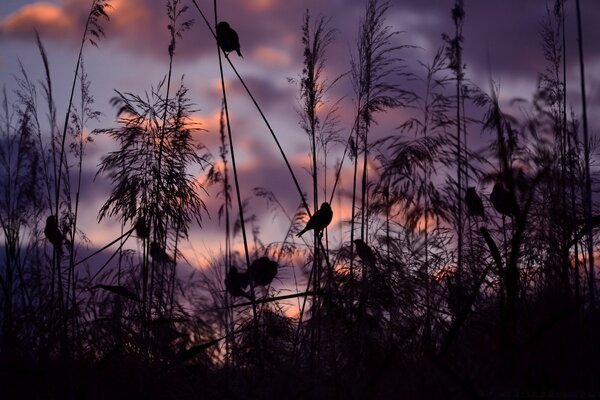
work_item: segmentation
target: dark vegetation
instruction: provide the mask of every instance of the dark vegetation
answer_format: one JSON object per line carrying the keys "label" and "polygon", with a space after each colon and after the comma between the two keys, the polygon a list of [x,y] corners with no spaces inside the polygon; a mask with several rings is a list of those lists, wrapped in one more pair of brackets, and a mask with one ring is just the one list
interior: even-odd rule
{"label": "dark vegetation", "polygon": [[[284,159],[298,191],[299,204],[283,240],[264,245],[239,189],[235,150],[224,83],[218,160],[194,139],[190,115],[195,111],[183,82],[175,85],[171,77],[177,42],[196,18],[220,35],[219,67],[232,67],[240,47],[227,26],[208,21],[196,1],[168,0],[169,69],[165,77],[143,96],[118,90],[112,101],[118,116],[117,127],[96,130],[93,135],[110,135],[116,149],[105,155],[97,171],[113,183],[97,218],[119,220],[122,234],[105,248],[112,256],[101,266],[95,252],[84,258],[82,250],[91,246],[79,226],[82,167],[91,138],[83,134],[87,123],[98,118],[83,60],[85,45],[99,45],[110,10],[110,0],[94,0],[85,28],[64,124],[59,124],[47,55],[40,37],[37,41],[47,79],[36,85],[21,68],[16,93],[2,93],[0,214],[4,249],[0,270],[0,391],[2,398],[173,398],[287,398],[509,398],[521,396],[600,396],[600,317],[597,310],[595,257],[597,216],[592,202],[594,141],[588,125],[584,100],[567,98],[566,81],[565,45],[584,38],[565,38],[565,23],[580,24],[579,1],[550,3],[540,33],[545,63],[534,98],[501,105],[493,79],[484,91],[471,83],[463,59],[462,25],[468,15],[461,0],[450,10],[456,31],[444,35],[434,59],[420,62],[420,73],[409,73],[410,44],[398,45],[400,36],[386,21],[389,3],[367,0],[348,74],[327,79],[327,48],[336,40],[330,19],[304,14],[301,32],[305,64],[297,80],[300,124],[310,143],[312,196],[305,197],[275,133],[244,82]],[[207,269],[189,273],[179,247],[193,224],[200,224],[207,211],[203,202],[208,184],[219,188],[224,248]],[[354,92],[354,120],[350,129],[339,123],[340,102],[332,101],[328,90],[343,79],[351,81]],[[342,203],[352,207],[352,218],[342,222],[343,243],[334,246],[325,228],[331,219],[323,203],[330,203],[334,216]],[[398,129],[384,139],[371,139],[381,114],[398,115]],[[344,166],[353,171],[352,192],[341,195],[339,181]],[[256,188],[254,194],[276,208],[284,208],[268,188]],[[241,231],[245,252],[235,252],[231,243]],[[124,244],[135,239],[141,251],[124,250]],[[279,277],[284,269],[294,276],[285,286]],[[569,101],[583,105],[582,118],[572,110]],[[291,301],[299,310],[291,317],[285,311]],[[585,61],[580,51],[581,81]]]}

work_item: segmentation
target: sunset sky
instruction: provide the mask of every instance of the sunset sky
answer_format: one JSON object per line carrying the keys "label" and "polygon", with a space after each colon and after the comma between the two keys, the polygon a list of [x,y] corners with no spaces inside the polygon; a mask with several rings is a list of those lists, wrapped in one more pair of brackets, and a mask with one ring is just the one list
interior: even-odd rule
{"label": "sunset sky", "polygon": [[[326,75],[332,79],[348,71],[355,46],[359,22],[364,12],[364,0],[220,0],[219,19],[226,20],[239,33],[244,59],[231,55],[232,60],[261,105],[286,151],[306,193],[311,193],[309,166],[309,140],[298,125],[299,88],[288,82],[288,78],[297,78],[302,70],[301,23],[306,7],[315,16],[331,17],[330,26],[336,30],[334,43],[329,47]],[[466,77],[484,89],[488,89],[490,73],[499,84],[502,98],[521,97],[529,99],[535,89],[538,75],[545,67],[539,32],[546,9],[546,0],[466,0],[465,41]],[[168,71],[168,34],[165,0],[113,0],[109,23],[104,23],[106,34],[97,48],[85,44],[84,60],[96,106],[103,116],[90,129],[115,126],[115,110],[108,105],[114,88],[124,92],[142,93],[158,83]],[[48,53],[59,114],[64,115],[82,33],[91,0],[58,0],[41,2],[18,0],[1,0],[0,5],[0,79],[11,99],[20,60],[29,74],[37,80],[42,78],[43,69],[32,31],[37,28]],[[229,67],[225,66],[233,134],[238,158],[243,198],[252,196],[251,189],[260,186],[272,190],[291,215],[301,200],[266,127]],[[213,38],[191,2],[186,16],[196,22],[177,44],[174,62],[174,83],[183,76],[191,98],[199,110],[194,116],[207,131],[198,134],[198,139],[218,156],[218,118],[221,99],[217,53]],[[422,76],[415,60],[429,63],[442,42],[441,33],[454,33],[450,13],[454,0],[392,0],[387,23],[403,34],[396,36],[397,43],[418,46],[401,53],[411,70]],[[97,213],[110,192],[109,182],[100,175],[94,180],[99,159],[113,147],[110,138],[97,137],[89,147],[85,168],[86,189],[83,198],[82,228],[97,247],[115,238],[119,227],[115,220],[97,223]],[[593,133],[598,133],[600,110],[600,2],[596,0],[582,0],[590,123]],[[190,262],[197,265],[218,252],[223,230],[217,224],[218,201],[210,189],[210,197],[204,197],[211,216],[203,215],[203,229],[193,229],[190,244],[184,244],[182,250]],[[579,116],[579,92],[574,1],[567,1],[569,101]],[[264,243],[281,240],[288,225],[287,218],[278,211],[267,210],[264,199],[253,199],[250,211],[258,216]],[[346,139],[352,125],[353,95],[350,79],[346,76],[328,93],[332,103],[340,99],[341,137]],[[399,110],[377,116],[374,138],[398,133],[393,129],[403,122],[406,112]],[[198,4],[212,21],[212,1],[198,0]],[[490,140],[472,131],[472,143],[479,145]],[[340,220],[340,214],[334,203],[334,224]],[[341,216],[348,219],[349,208]]]}

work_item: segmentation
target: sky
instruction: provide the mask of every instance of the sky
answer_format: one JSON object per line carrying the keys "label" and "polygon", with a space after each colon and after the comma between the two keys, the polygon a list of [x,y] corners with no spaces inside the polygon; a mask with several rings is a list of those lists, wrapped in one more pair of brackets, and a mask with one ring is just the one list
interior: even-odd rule
{"label": "sky", "polygon": [[[364,11],[364,0],[219,0],[219,19],[227,21],[239,33],[243,58],[232,55],[231,59],[251,89],[281,141],[305,192],[310,194],[309,143],[298,122],[298,88],[288,78],[297,78],[302,70],[301,24],[304,11],[309,8],[311,15],[330,17],[329,26],[335,30],[335,42],[328,48],[326,74],[330,80],[348,71],[355,46],[359,23]],[[485,90],[491,75],[499,85],[503,100],[515,97],[532,98],[538,75],[545,67],[539,32],[546,10],[546,0],[465,0],[464,51],[467,78]],[[108,103],[116,90],[141,94],[156,85],[168,72],[168,37],[165,1],[149,0],[112,0],[109,23],[103,23],[106,35],[96,47],[84,46],[84,65],[90,80],[96,108],[103,113],[99,122],[91,124],[87,129],[114,127],[116,112]],[[33,34],[34,27],[39,32],[49,57],[59,115],[64,115],[79,46],[91,0],[51,0],[45,1],[1,0],[0,8],[0,82],[11,96],[20,61],[31,76],[41,80],[43,70]],[[269,133],[231,69],[227,65],[224,69],[243,198],[251,197],[253,187],[264,187],[273,191],[289,214],[293,213],[300,199]],[[218,61],[214,39],[191,2],[184,18],[196,21],[177,43],[174,61],[174,82],[182,77],[198,110],[193,117],[207,130],[196,137],[218,156],[218,118],[221,100]],[[421,74],[416,59],[428,63],[442,43],[441,34],[454,32],[450,13],[454,0],[392,0],[386,23],[402,34],[393,37],[398,43],[416,46],[402,51],[410,69]],[[103,154],[115,147],[109,138],[97,137],[87,150],[84,176],[82,228],[95,246],[100,246],[118,236],[118,223],[113,220],[97,222],[97,213],[110,191],[110,183],[102,176],[96,176],[97,165]],[[582,0],[590,123],[593,134],[600,123],[600,44],[597,23],[600,19],[600,0]],[[181,251],[193,265],[199,266],[218,253],[223,234],[216,214],[221,202],[210,188],[204,198],[210,214],[203,216],[203,227],[192,229],[189,243],[183,244]],[[579,93],[574,0],[567,2],[567,60],[568,94],[575,113],[579,115]],[[254,199],[249,212],[257,214],[263,242],[281,241],[288,225],[287,217],[279,211],[267,208],[264,200]],[[340,135],[346,139],[352,124],[352,85],[346,75],[327,95],[331,103],[340,100]],[[373,139],[399,133],[395,129],[407,115],[401,110],[376,116],[378,123],[373,132]],[[339,220],[349,216],[349,209],[338,210],[334,209],[334,229],[339,230]],[[199,0],[198,4],[212,21],[212,2]],[[478,145],[487,141],[474,133],[474,143]],[[348,169],[343,176],[351,176]]]}

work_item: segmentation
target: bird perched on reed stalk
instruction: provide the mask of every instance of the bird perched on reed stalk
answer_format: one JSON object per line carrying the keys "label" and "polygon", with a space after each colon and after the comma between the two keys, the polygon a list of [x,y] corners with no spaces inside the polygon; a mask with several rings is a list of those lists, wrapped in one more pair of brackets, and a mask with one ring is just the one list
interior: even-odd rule
{"label": "bird perched on reed stalk", "polygon": [[231,266],[228,273],[227,273],[224,281],[226,290],[234,297],[245,297],[251,300],[251,296],[247,293],[245,289],[250,285],[250,279],[248,273],[243,273],[239,272],[235,266]]}
{"label": "bird perched on reed stalk", "polygon": [[448,299],[447,301],[448,307],[454,319],[455,319],[463,312],[465,307],[469,305],[469,297],[468,288],[463,284],[459,284],[456,278],[449,276],[446,280],[448,291]]}
{"label": "bird perched on reed stalk", "polygon": [[156,242],[152,242],[150,246],[150,255],[153,259],[155,261],[161,263],[172,263],[173,261],[170,256],[166,253],[165,249],[162,247]]}
{"label": "bird perched on reed stalk", "polygon": [[62,252],[62,245],[64,241],[64,236],[60,229],[59,230],[57,219],[55,215],[51,215],[47,217],[46,224],[44,230],[44,234],[50,243],[54,245],[57,249],[59,253]]}
{"label": "bird perched on reed stalk", "polygon": [[356,252],[358,256],[365,264],[373,266],[376,261],[376,257],[373,251],[370,246],[365,243],[362,239],[357,239],[353,241],[356,247]]}
{"label": "bird perched on reed stalk", "polygon": [[220,47],[225,53],[229,53],[235,51],[239,56],[243,58],[240,49],[239,37],[236,31],[231,28],[227,22],[222,21],[218,23],[216,28],[217,42]]}
{"label": "bird perched on reed stalk", "polygon": [[297,234],[298,237],[302,236],[306,232],[314,229],[317,233],[321,231],[327,227],[331,221],[333,216],[333,212],[328,202],[323,202],[320,207],[318,211],[310,218],[304,229]]}
{"label": "bird perched on reed stalk", "polygon": [[149,229],[146,220],[142,215],[136,222],[134,226],[136,234],[140,239],[147,239],[149,236]]}
{"label": "bird perched on reed stalk", "polygon": [[252,262],[249,268],[249,274],[251,278],[255,285],[262,286],[266,286],[270,284],[273,280],[277,274],[278,263],[269,259],[268,257],[260,257]]}
{"label": "bird perched on reed stalk", "polygon": [[519,207],[514,196],[511,192],[506,189],[502,183],[499,182],[494,185],[491,195],[490,193],[490,201],[494,207],[500,214],[508,216],[513,216],[517,215],[519,211]]}
{"label": "bird perched on reed stalk", "polygon": [[482,200],[477,193],[475,187],[469,187],[466,192],[465,201],[467,208],[468,213],[472,216],[477,216],[484,217],[484,208]]}

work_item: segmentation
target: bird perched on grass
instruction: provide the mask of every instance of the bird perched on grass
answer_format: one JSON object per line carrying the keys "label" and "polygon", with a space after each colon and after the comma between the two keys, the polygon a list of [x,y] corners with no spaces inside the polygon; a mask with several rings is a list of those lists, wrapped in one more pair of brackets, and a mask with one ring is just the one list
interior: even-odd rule
{"label": "bird perched on grass", "polygon": [[302,236],[306,232],[314,229],[317,233],[321,231],[327,227],[331,221],[333,216],[333,212],[328,202],[323,202],[320,207],[320,208],[309,220],[304,229],[297,234],[298,237]]}
{"label": "bird perched on grass", "polygon": [[57,248],[59,253],[62,251],[62,245],[64,241],[64,237],[60,229],[59,230],[57,219],[55,215],[51,215],[47,217],[46,224],[44,229],[44,233],[49,242]]}
{"label": "bird perched on grass", "polygon": [[490,193],[490,200],[495,209],[501,214],[508,216],[513,216],[517,215],[519,211],[519,207],[514,196],[511,192],[506,189],[502,183],[499,182],[494,185],[491,195]]}
{"label": "bird perched on grass", "polygon": [[448,291],[448,299],[447,301],[448,307],[454,319],[455,319],[463,312],[465,307],[469,305],[469,297],[468,288],[464,284],[460,285],[454,277],[448,277],[446,280]]}
{"label": "bird perched on grass", "polygon": [[141,301],[138,295],[130,290],[122,286],[98,284],[92,287],[91,289],[97,289],[99,288],[108,291],[137,302]]}
{"label": "bird perched on grass", "polygon": [[236,31],[231,28],[227,22],[222,21],[217,24],[216,30],[217,40],[218,44],[225,53],[229,53],[235,51],[239,56],[243,58],[240,49],[239,37]]}
{"label": "bird perched on grass", "polygon": [[468,213],[472,216],[477,216],[484,217],[484,208],[482,200],[477,193],[475,187],[469,187],[466,192],[465,201],[467,208]]}
{"label": "bird perched on grass", "polygon": [[370,265],[374,265],[376,261],[376,257],[371,247],[366,244],[362,239],[357,239],[353,241],[356,247],[356,252],[360,259],[366,264]]}
{"label": "bird perched on grass", "polygon": [[152,242],[150,246],[150,255],[153,259],[155,261],[161,263],[172,263],[173,261],[170,256],[166,253],[165,249],[162,247],[156,242]]}
{"label": "bird perched on grass", "polygon": [[136,234],[140,239],[147,239],[149,236],[149,229],[146,220],[142,215],[136,222],[134,226]]}
{"label": "bird perched on grass", "polygon": [[278,263],[269,259],[268,257],[262,257],[253,261],[249,268],[249,273],[250,277],[254,283],[254,285],[262,286],[266,286],[270,284],[273,280],[277,274]]}
{"label": "bird perched on grass", "polygon": [[251,296],[247,293],[245,289],[249,286],[250,280],[248,273],[240,273],[235,266],[231,266],[228,273],[227,273],[224,281],[226,290],[234,297],[245,297],[251,300]]}

